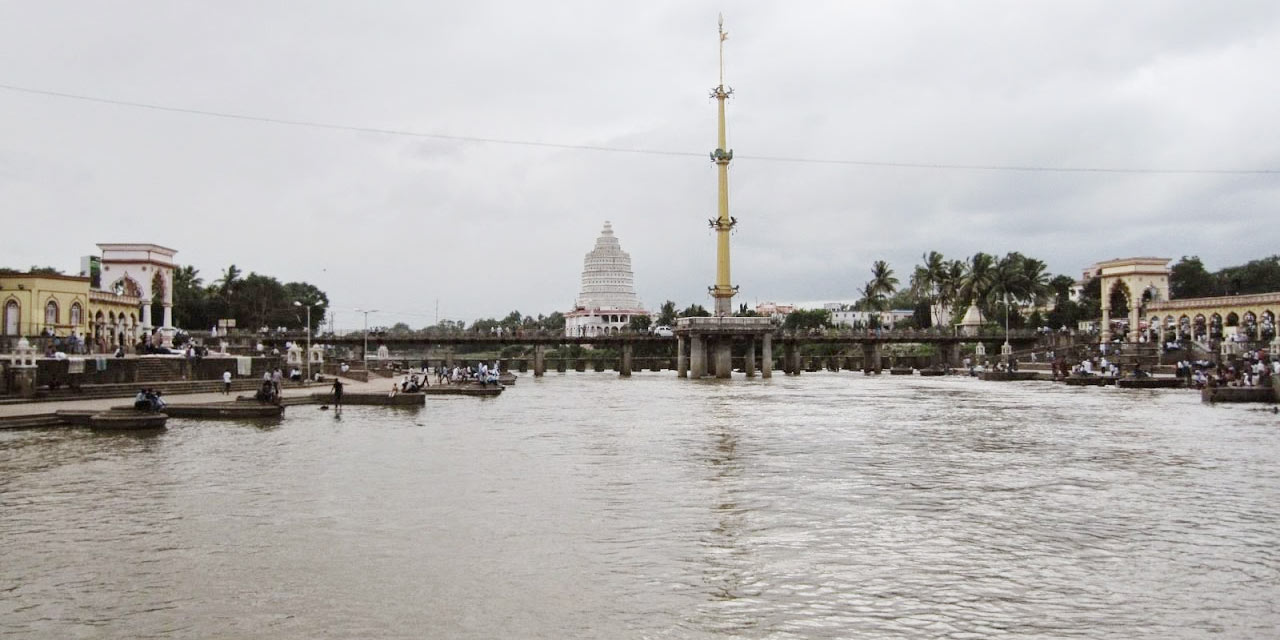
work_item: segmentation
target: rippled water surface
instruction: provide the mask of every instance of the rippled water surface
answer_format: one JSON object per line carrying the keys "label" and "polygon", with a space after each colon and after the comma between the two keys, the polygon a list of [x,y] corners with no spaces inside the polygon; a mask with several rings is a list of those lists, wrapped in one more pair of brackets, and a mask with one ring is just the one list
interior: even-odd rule
{"label": "rippled water surface", "polygon": [[496,400],[430,398],[423,410],[350,406],[340,417],[316,407],[290,407],[282,421],[264,424],[171,420],[167,432],[146,436],[67,430],[0,432],[0,634],[13,637],[818,638],[1276,637],[1280,622],[1280,417],[1253,408],[1204,406],[1189,392],[1147,392],[965,379],[816,374],[767,381],[691,382],[649,372],[625,381],[604,373],[524,378]]}

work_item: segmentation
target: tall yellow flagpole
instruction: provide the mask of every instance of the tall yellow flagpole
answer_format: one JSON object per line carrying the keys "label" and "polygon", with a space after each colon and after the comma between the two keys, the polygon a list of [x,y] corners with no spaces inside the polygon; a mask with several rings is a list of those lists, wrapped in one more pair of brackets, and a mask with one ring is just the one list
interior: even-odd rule
{"label": "tall yellow flagpole", "polygon": [[732,149],[727,149],[725,103],[732,90],[724,86],[724,67],[723,44],[729,34],[723,30],[723,16],[719,15],[719,84],[710,94],[718,101],[718,146],[711,154],[712,161],[717,165],[718,175],[718,217],[710,222],[717,234],[717,268],[715,285],[708,288],[715,301],[715,316],[726,316],[732,314],[731,300],[738,288],[731,284],[730,267],[730,233],[737,221],[729,215],[728,198],[728,168],[733,156]]}

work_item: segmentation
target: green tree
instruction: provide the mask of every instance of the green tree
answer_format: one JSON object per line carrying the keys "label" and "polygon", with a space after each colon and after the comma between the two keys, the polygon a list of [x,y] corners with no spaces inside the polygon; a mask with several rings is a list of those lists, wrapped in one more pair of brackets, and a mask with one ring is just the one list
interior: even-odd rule
{"label": "green tree", "polygon": [[538,327],[541,330],[552,333],[561,333],[564,331],[566,322],[563,313],[558,311],[554,311],[546,317],[539,316]]}
{"label": "green tree", "polygon": [[677,316],[676,305],[675,301],[667,300],[660,307],[658,316],[655,323],[660,326],[671,326],[675,324],[675,320]]}
{"label": "green tree", "polygon": [[941,290],[947,275],[947,263],[942,254],[935,251],[922,255],[922,264],[916,267],[910,279],[910,288],[915,295],[926,302],[924,314],[917,313],[917,322],[923,329],[932,326],[932,307],[940,304]]}
{"label": "green tree", "polygon": [[872,279],[867,283],[875,293],[886,297],[895,293],[899,282],[895,276],[893,271],[884,260],[878,260],[873,263],[872,270]]}
{"label": "green tree", "polygon": [[400,337],[413,335],[415,333],[411,327],[405,322],[397,322],[385,331],[386,335],[393,336],[400,336]]}
{"label": "green tree", "polygon": [[217,319],[209,302],[209,297],[198,274],[198,270],[188,264],[175,269],[173,273],[173,321],[176,326],[188,329],[207,329],[214,326]]}
{"label": "green tree", "polygon": [[252,273],[234,284],[231,305],[232,317],[236,318],[238,327],[256,329],[262,327],[270,328],[289,325],[295,313],[281,283],[273,277]]}
{"label": "green tree", "polygon": [[1214,276],[1209,273],[1198,256],[1184,256],[1171,267],[1169,278],[1170,297],[1176,299],[1216,296],[1221,293]]}
{"label": "green tree", "polygon": [[825,309],[814,309],[810,310],[796,309],[787,315],[782,326],[785,331],[802,332],[831,326],[831,312]]}
{"label": "green tree", "polygon": [[632,315],[628,324],[628,329],[635,332],[647,332],[651,324],[651,318],[647,315]]}
{"label": "green tree", "polygon": [[990,289],[994,276],[995,262],[992,256],[983,252],[977,252],[968,262],[959,289],[957,300],[958,312],[963,313],[965,308],[972,303],[978,307],[980,318],[982,317],[983,306],[990,296]]}
{"label": "green tree", "polygon": [[283,289],[285,297],[284,305],[292,305],[296,300],[301,306],[293,306],[294,314],[294,321],[285,326],[301,326],[306,324],[307,314],[305,306],[310,305],[311,309],[310,314],[311,325],[310,330],[314,333],[318,330],[328,312],[330,302],[326,293],[314,285],[306,282],[291,282],[283,284]]}
{"label": "green tree", "polygon": [[712,314],[706,309],[702,305],[694,303],[692,304],[684,310],[680,312],[678,317],[710,317]]}
{"label": "green tree", "polygon": [[1216,274],[1221,293],[1227,295],[1242,295],[1280,291],[1280,255],[1250,261],[1242,265],[1222,269]]}

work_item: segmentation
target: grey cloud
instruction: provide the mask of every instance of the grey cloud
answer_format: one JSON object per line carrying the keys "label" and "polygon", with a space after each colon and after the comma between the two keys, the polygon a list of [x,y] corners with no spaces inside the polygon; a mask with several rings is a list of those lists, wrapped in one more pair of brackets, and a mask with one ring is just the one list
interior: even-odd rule
{"label": "grey cloud", "polygon": [[[10,3],[0,9],[0,83],[192,108],[319,122],[466,136],[694,152],[695,156],[654,156],[489,144],[307,128],[133,109],[0,91],[0,225],[28,229],[32,219],[60,229],[56,244],[0,236],[4,264],[55,263],[70,269],[100,241],[145,240],[173,246],[209,280],[228,264],[322,286],[341,310],[373,306],[386,309],[379,322],[431,323],[438,298],[443,317],[459,318],[566,309],[577,292],[582,257],[608,218],[635,263],[637,290],[646,304],[704,302],[714,271],[713,242],[704,225],[715,209],[715,173],[703,154],[714,148],[715,14],[726,12],[730,144],[739,156],[731,170],[731,205],[742,226],[734,239],[734,274],[745,301],[849,299],[875,259],[887,259],[902,277],[931,248],[953,256],[1021,249],[1068,275],[1094,260],[1123,255],[1200,254],[1212,268],[1275,252],[1276,236],[1258,223],[1274,217],[1280,177],[982,172],[768,162],[751,156],[1030,166],[1280,168],[1280,130],[1272,125],[1280,97],[1273,61],[1280,57],[1280,5],[1270,2],[1150,2],[1139,2],[654,3],[306,3],[168,3],[157,4]],[[338,326],[357,326],[358,316],[345,311]]]}

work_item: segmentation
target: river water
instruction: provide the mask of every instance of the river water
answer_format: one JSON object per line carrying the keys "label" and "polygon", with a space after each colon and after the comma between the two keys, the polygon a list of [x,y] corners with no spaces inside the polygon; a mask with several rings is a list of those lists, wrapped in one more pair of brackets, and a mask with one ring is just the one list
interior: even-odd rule
{"label": "river water", "polygon": [[266,424],[173,420],[165,433],[140,435],[54,430],[0,432],[0,635],[39,638],[424,638],[1100,638],[1276,637],[1280,624],[1280,418],[1256,408],[1201,405],[1193,392],[1072,388],[1046,383],[988,383],[966,378],[914,378],[822,373],[767,381],[693,382],[648,372],[623,381],[611,373],[523,378],[496,399],[431,398],[424,409],[349,407],[339,416],[312,406],[290,407],[284,419]]}

